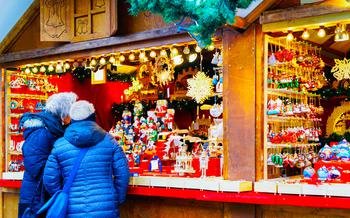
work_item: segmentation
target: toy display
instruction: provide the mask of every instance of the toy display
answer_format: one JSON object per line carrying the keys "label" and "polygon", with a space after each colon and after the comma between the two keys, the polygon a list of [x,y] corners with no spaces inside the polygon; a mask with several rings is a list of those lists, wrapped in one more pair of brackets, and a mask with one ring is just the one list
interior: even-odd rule
{"label": "toy display", "polygon": [[[122,118],[109,132],[116,138],[128,157],[131,172],[135,173],[139,175],[158,174],[170,174],[180,176],[202,177],[211,176],[221,176],[221,165],[213,164],[210,168],[210,164],[218,159],[222,158],[223,149],[222,142],[222,120],[218,119],[212,126],[212,119],[196,119],[197,125],[193,125],[187,130],[177,130],[174,122],[176,113],[174,109],[168,108],[168,104],[167,100],[157,100],[155,108],[145,111],[141,102],[137,101],[134,104],[133,114],[127,109],[122,113]],[[204,140],[195,136],[194,133],[200,133],[197,131],[202,131],[207,137],[209,128],[210,136],[209,140]],[[220,113],[222,113],[222,106],[217,106]]]}

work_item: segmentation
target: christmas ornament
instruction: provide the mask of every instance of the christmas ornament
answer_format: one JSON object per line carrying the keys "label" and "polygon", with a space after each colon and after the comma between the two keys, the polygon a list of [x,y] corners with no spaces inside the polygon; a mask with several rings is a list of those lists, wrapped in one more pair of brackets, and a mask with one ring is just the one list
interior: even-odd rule
{"label": "christmas ornament", "polygon": [[303,172],[304,177],[307,178],[311,178],[315,175],[315,171],[314,168],[313,168],[310,166],[309,166],[305,168]]}
{"label": "christmas ornament", "polygon": [[331,73],[332,71],[334,77],[338,80],[346,79],[350,79],[350,59],[348,59],[344,58],[343,60],[335,59],[335,66],[331,69]]}
{"label": "christmas ornament", "polygon": [[[162,86],[166,85],[167,84],[174,79],[174,68],[173,64],[168,58],[164,56],[161,56],[157,58],[156,59],[155,63],[153,67],[154,74],[155,72],[157,82]],[[183,61],[182,57],[181,58]]]}
{"label": "christmas ornament", "polygon": [[201,104],[202,103],[212,95],[213,95],[213,91],[212,80],[210,77],[206,76],[204,72],[200,71],[192,78],[187,80],[188,84],[188,89],[187,96],[192,97],[196,102]]}

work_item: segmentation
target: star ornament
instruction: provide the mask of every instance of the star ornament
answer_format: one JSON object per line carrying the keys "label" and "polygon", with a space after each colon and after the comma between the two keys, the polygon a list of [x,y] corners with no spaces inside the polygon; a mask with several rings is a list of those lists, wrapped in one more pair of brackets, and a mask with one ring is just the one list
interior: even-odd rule
{"label": "star ornament", "polygon": [[201,104],[207,99],[214,94],[213,93],[212,79],[207,76],[206,76],[204,72],[199,71],[193,78],[187,80],[188,84],[188,89],[187,96],[188,96],[194,99],[197,103]]}
{"label": "star ornament", "polygon": [[331,69],[331,73],[332,71],[334,77],[338,80],[346,79],[350,79],[350,59],[348,59],[344,58],[343,60],[335,59],[335,66]]}

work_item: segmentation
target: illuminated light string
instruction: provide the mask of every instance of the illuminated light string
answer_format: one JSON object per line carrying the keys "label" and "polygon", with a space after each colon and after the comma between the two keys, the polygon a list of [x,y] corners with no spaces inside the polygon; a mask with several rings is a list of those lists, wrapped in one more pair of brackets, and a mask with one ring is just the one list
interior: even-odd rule
{"label": "illuminated light string", "polygon": [[[30,74],[42,73],[50,75],[53,74],[63,74],[67,72],[71,72],[79,67],[90,68],[91,70],[98,69],[95,67],[106,65],[106,64],[119,65],[127,61],[136,62],[136,61],[145,62],[149,61],[150,59],[154,60],[158,57],[164,57],[168,58],[168,55],[170,55],[170,59],[175,66],[183,64],[185,60],[191,63],[195,61],[199,56],[201,57],[202,48],[200,48],[197,44],[193,44],[189,44],[179,45],[170,45],[159,47],[146,48],[138,50],[126,51],[122,51],[117,53],[95,56],[82,60],[52,61],[48,63],[34,63],[29,65],[21,66],[20,69],[23,73]],[[215,49],[215,45],[212,44],[207,47],[207,50],[212,51]]]}

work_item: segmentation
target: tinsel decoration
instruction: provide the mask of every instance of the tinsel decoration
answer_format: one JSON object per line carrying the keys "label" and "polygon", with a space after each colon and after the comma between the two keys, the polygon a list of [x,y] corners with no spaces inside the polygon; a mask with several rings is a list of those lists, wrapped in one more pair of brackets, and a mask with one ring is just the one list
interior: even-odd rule
{"label": "tinsel decoration", "polygon": [[188,84],[188,89],[187,96],[188,96],[194,99],[197,103],[201,104],[207,99],[211,96],[213,95],[213,91],[212,80],[210,77],[206,76],[204,72],[199,71],[193,78],[187,80]]}
{"label": "tinsel decoration", "polygon": [[348,101],[350,100],[350,88],[346,89],[342,87],[337,88],[339,89],[327,88],[325,88],[319,89],[316,93],[321,95],[322,99],[329,99],[333,97],[337,97],[342,96],[346,98],[345,100]]}
{"label": "tinsel decoration", "polygon": [[109,70],[107,70],[107,80],[110,81],[114,81],[127,82],[129,82],[127,83],[132,82],[133,78],[135,78],[136,74],[135,73],[129,74],[121,73],[123,74],[115,73],[111,73],[111,71]]}
{"label": "tinsel decoration", "polygon": [[[233,24],[235,21],[236,8],[247,8],[253,0],[224,0],[220,1],[216,0],[128,0],[131,6],[129,10],[129,14],[136,15],[145,11],[149,11],[152,13],[161,15],[166,22],[177,22],[178,31],[187,31],[198,43],[200,47],[206,47],[213,43],[211,39],[218,28],[226,24]],[[183,24],[187,17],[191,20],[191,24],[188,26],[184,26]]]}
{"label": "tinsel decoration", "polygon": [[339,142],[343,140],[344,139],[349,142],[350,142],[350,132],[348,131],[343,134],[345,135],[336,134],[338,133],[333,133],[331,134],[327,137],[320,138],[320,141],[322,145],[328,144],[329,146],[331,142]]}

